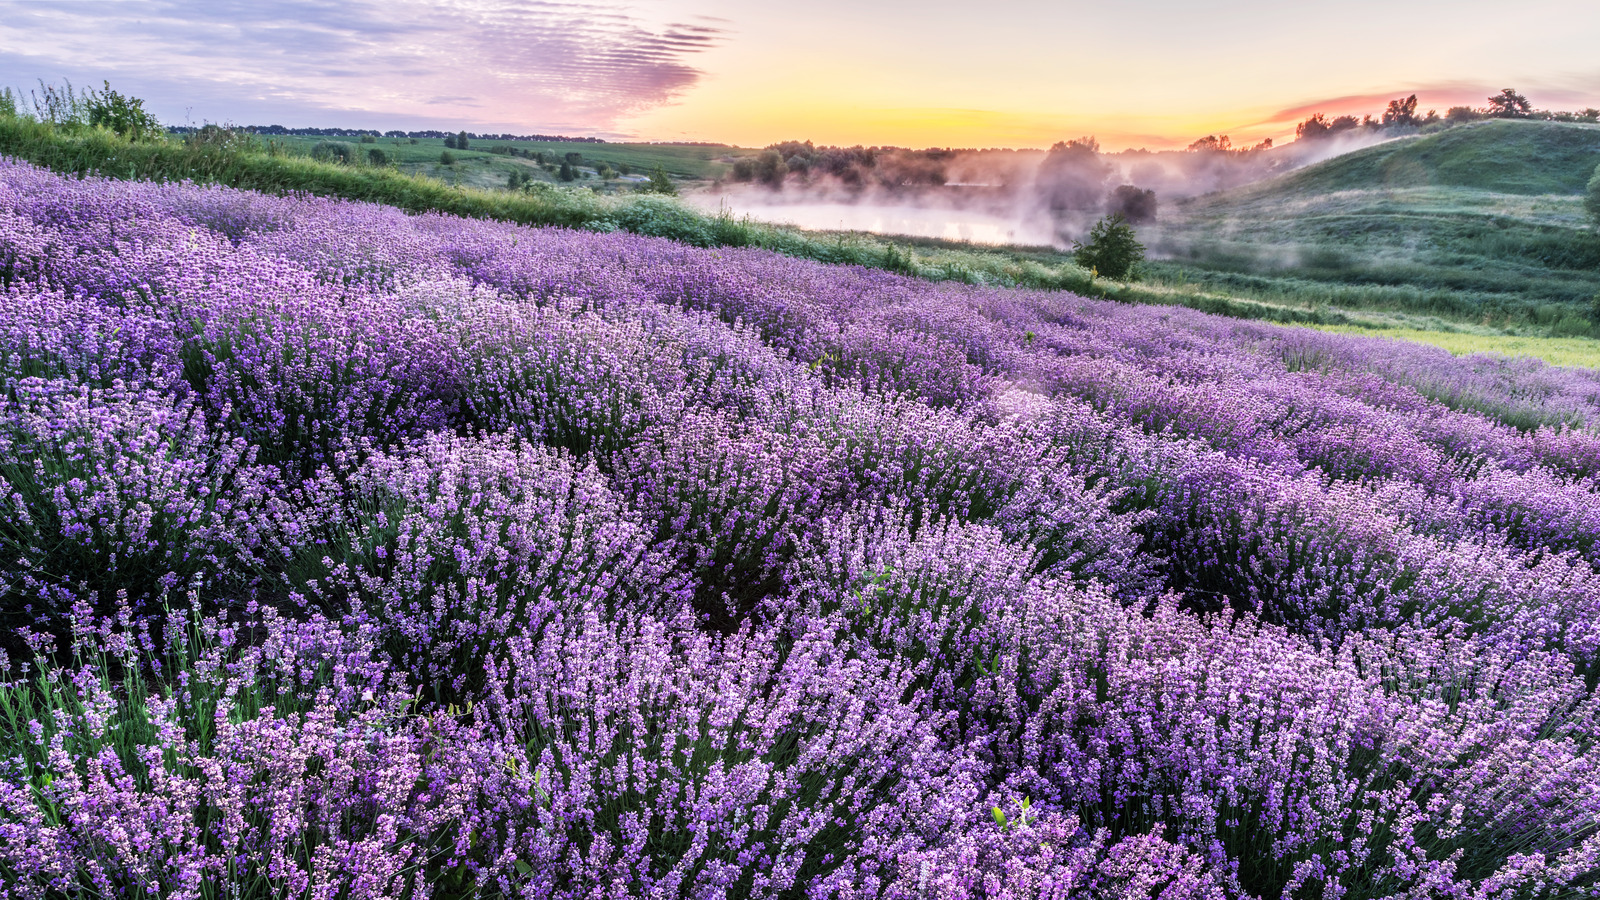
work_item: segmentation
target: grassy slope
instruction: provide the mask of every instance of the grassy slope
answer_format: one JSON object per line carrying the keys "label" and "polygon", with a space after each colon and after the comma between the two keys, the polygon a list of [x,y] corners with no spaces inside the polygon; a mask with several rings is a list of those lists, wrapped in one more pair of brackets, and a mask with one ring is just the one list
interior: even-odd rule
{"label": "grassy slope", "polygon": [[1492,324],[1533,326],[1567,333],[1594,334],[1586,309],[1600,283],[1600,245],[1584,214],[1581,191],[1600,160],[1600,126],[1539,122],[1489,121],[1379,145],[1244,188],[1181,203],[1170,218],[1147,236],[1167,260],[1152,267],[1159,280],[1182,276],[1211,288],[1248,296],[1275,296],[1290,304],[1383,310]]}
{"label": "grassy slope", "polygon": [[[495,185],[504,184],[504,175],[516,167],[527,169],[543,180],[553,180],[530,160],[489,152],[493,146],[509,146],[521,151],[544,152],[558,159],[571,152],[581,153],[584,167],[595,168],[603,162],[618,170],[625,164],[636,174],[647,174],[659,165],[672,177],[683,180],[709,180],[725,176],[732,167],[719,159],[757,154],[759,150],[737,148],[646,144],[472,140],[467,151],[450,150],[468,175],[478,168],[491,170],[500,175]],[[414,145],[407,139],[379,138],[375,144],[361,144],[357,138],[329,138],[310,136],[274,136],[270,139],[281,144],[291,153],[305,156],[318,141],[332,140],[350,143],[362,153],[371,148],[383,149],[407,174],[438,175],[440,154],[447,149],[440,138],[419,138]]]}
{"label": "grassy slope", "polygon": [[1538,121],[1488,120],[1451,128],[1431,135],[1398,139],[1343,156],[1286,175],[1272,183],[1254,186],[1246,192],[1285,192],[1308,195],[1379,188],[1455,187],[1517,195],[1581,194],[1600,159],[1600,125]]}

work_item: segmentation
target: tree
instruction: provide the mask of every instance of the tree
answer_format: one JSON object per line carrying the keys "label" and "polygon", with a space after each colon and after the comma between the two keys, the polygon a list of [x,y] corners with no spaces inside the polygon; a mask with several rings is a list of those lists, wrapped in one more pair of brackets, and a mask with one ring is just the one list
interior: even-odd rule
{"label": "tree", "polygon": [[448,150],[446,150],[441,153],[440,160],[440,164],[446,166],[453,166],[456,161],[456,157]]}
{"label": "tree", "polygon": [[1114,168],[1100,157],[1098,142],[1093,136],[1055,143],[1038,166],[1035,176],[1036,184],[1048,208],[1056,214],[1070,210],[1098,210],[1102,207],[1106,193],[1106,181],[1114,172]]}
{"label": "tree", "polygon": [[367,153],[369,164],[376,167],[380,167],[387,166],[389,162],[389,155],[381,148],[374,147],[369,149]]}
{"label": "tree", "polygon": [[1124,184],[1115,189],[1108,200],[1107,212],[1122,214],[1130,223],[1141,224],[1155,221],[1157,212],[1157,199],[1154,190],[1141,189],[1134,185]]}
{"label": "tree", "polygon": [[467,133],[463,130],[456,135],[456,143],[457,149],[466,150],[470,147],[469,141]]}
{"label": "tree", "polygon": [[1488,98],[1488,112],[1491,117],[1510,118],[1519,118],[1526,117],[1532,113],[1532,107],[1530,101],[1525,97],[1511,88],[1504,88],[1499,94]]}
{"label": "tree", "polygon": [[1403,99],[1398,99],[1390,102],[1381,120],[1381,124],[1386,127],[1405,127],[1420,124],[1416,114],[1418,100],[1417,95],[1413,94]]}
{"label": "tree", "polygon": [[1232,148],[1231,140],[1228,135],[1209,135],[1191,143],[1186,150],[1198,153],[1204,152],[1221,153],[1231,152]]}
{"label": "tree", "polygon": [[446,135],[443,141],[445,148],[450,149],[456,149],[457,147],[456,139],[454,135]]}
{"label": "tree", "polygon": [[658,165],[652,172],[648,182],[639,186],[639,191],[671,195],[677,195],[677,190],[662,166]]}
{"label": "tree", "polygon": [[355,147],[347,142],[333,141],[319,141],[312,147],[311,156],[319,161],[334,162],[350,164],[356,161],[356,154]]}
{"label": "tree", "polygon": [[1296,127],[1296,140],[1316,140],[1328,136],[1329,126],[1325,114],[1317,113],[1302,122]]}
{"label": "tree", "polygon": [[560,180],[567,182],[575,180],[577,176],[575,171],[571,163],[567,161],[563,161],[560,166],[559,175]]}
{"label": "tree", "polygon": [[755,163],[755,172],[757,180],[773,188],[780,187],[788,173],[789,168],[779,151],[773,150],[764,150]]}
{"label": "tree", "polygon": [[1099,220],[1090,230],[1087,243],[1074,241],[1074,260],[1081,267],[1092,270],[1097,275],[1119,280],[1136,280],[1134,267],[1144,259],[1145,249],[1138,240],[1133,229],[1120,213],[1112,213]]}

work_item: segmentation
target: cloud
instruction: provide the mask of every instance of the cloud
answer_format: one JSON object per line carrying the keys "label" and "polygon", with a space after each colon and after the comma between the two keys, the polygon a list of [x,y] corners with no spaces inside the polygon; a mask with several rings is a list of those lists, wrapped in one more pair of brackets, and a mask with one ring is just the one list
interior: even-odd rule
{"label": "cloud", "polygon": [[262,116],[290,125],[343,124],[380,120],[393,127],[437,125],[482,130],[604,132],[628,114],[673,101],[702,78],[694,58],[722,42],[727,32],[718,20],[650,22],[611,6],[554,0],[95,0],[71,3],[0,0],[0,82],[15,85],[67,77],[90,84],[109,77],[117,88],[141,96],[164,121],[203,120],[259,121]]}

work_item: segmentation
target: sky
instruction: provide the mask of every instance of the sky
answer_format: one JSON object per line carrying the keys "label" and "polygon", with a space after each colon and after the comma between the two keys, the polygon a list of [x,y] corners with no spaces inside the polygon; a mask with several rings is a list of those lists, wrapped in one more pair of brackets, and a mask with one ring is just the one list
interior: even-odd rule
{"label": "sky", "polygon": [[1044,147],[1066,138],[1094,134],[1107,149],[1180,147],[1203,135],[1229,133],[1235,145],[1291,137],[1296,123],[1312,113],[1380,113],[1388,100],[1416,93],[1422,109],[1485,105],[1487,95],[1514,86],[1542,109],[1600,108],[1600,12],[1583,0],[1347,0],[1312,6],[1275,0],[988,0],[816,0],[782,3],[724,0],[649,0],[623,5],[536,0],[0,0],[0,84],[26,90],[40,81],[98,87],[104,79],[170,124],[216,123],[590,135],[616,139],[720,142],[754,147],[792,138],[821,144],[974,147]]}

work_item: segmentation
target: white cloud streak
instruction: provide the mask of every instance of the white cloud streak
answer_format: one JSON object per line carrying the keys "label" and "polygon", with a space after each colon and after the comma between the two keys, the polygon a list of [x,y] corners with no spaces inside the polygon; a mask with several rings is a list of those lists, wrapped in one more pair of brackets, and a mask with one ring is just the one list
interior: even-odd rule
{"label": "white cloud streak", "polygon": [[91,0],[51,3],[0,0],[0,82],[15,86],[65,77],[91,84],[108,77],[115,87],[148,99],[148,106],[166,121],[201,120],[317,125],[460,126],[478,130],[606,132],[631,113],[673,101],[701,79],[694,57],[720,43],[726,32],[713,20],[651,22],[616,7],[552,0],[456,0],[440,3],[393,0]]}

